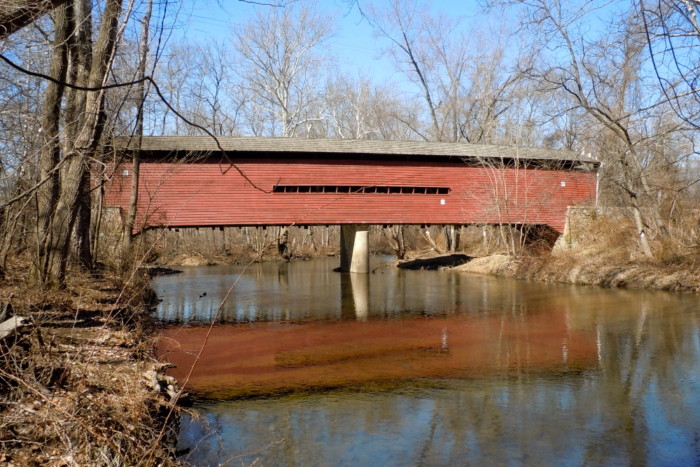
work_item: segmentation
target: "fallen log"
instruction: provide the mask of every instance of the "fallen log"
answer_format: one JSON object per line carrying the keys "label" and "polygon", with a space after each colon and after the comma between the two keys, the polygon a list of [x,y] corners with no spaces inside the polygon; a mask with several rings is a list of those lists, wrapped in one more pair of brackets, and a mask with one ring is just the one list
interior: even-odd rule
{"label": "fallen log", "polygon": [[31,321],[27,318],[18,316],[13,316],[13,317],[1,323],[0,324],[0,341],[5,339],[11,336],[20,328],[27,325]]}

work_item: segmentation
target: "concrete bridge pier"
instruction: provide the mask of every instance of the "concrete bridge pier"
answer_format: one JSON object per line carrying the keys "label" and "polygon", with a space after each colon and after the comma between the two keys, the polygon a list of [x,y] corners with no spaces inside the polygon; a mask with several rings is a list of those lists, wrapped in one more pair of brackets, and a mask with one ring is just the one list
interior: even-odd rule
{"label": "concrete bridge pier", "polygon": [[369,226],[363,225],[351,224],[351,225],[341,225],[340,246],[341,261],[340,268],[341,272],[362,273],[369,273]]}

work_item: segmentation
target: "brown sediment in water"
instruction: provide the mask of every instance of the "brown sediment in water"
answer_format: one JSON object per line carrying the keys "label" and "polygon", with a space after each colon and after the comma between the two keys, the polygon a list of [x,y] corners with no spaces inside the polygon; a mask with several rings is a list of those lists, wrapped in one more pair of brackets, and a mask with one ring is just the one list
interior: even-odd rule
{"label": "brown sediment in water", "polygon": [[[486,373],[559,372],[590,368],[596,366],[597,350],[594,334],[569,328],[563,310],[528,314],[475,317],[463,316],[393,320],[291,323],[259,323],[251,325],[221,326],[215,327],[185,389],[210,397],[240,397],[426,378],[472,378]],[[158,347],[159,356],[177,365],[170,373],[182,382],[195,361],[195,356],[204,343],[208,328],[171,328],[162,331]]]}

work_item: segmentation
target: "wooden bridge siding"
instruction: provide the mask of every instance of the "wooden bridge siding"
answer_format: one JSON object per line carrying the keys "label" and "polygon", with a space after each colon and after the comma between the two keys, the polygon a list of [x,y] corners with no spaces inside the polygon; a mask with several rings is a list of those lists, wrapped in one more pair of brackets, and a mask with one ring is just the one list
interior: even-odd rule
{"label": "wooden bridge siding", "polygon": [[[164,225],[179,226],[322,224],[450,224],[507,222],[537,224],[547,224],[560,231],[564,228],[566,206],[587,203],[595,198],[596,173],[564,171],[496,169],[468,166],[462,163],[394,162],[383,161],[312,161],[252,160],[236,160],[237,166],[260,188],[268,193],[256,189],[233,168],[215,163],[178,164],[172,163],[143,163],[141,169],[139,215],[138,225],[147,227]],[[451,187],[448,195],[411,194],[269,193],[275,184],[286,185],[419,186],[428,187]],[[122,173],[130,166],[126,165],[117,170],[106,192],[107,204],[127,208],[131,179]]]}

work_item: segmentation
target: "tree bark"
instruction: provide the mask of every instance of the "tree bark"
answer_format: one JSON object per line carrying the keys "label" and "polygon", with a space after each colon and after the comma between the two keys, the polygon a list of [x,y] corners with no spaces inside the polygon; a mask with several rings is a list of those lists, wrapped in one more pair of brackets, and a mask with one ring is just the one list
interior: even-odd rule
{"label": "tree bark", "polygon": [[[132,170],[131,191],[129,208],[124,225],[123,236],[123,258],[126,258],[128,252],[131,246],[131,242],[136,218],[139,195],[138,189],[140,174],[141,148],[141,141],[143,134],[143,114],[146,95],[146,86],[145,81],[140,81],[137,87],[137,102],[138,107],[135,130],[136,148],[132,155]],[[152,12],[152,5],[153,1],[149,0],[142,21],[141,41],[139,55],[139,61],[136,79],[141,80],[145,77],[149,47],[149,28]]]}
{"label": "tree bark", "polygon": [[[46,89],[42,117],[41,130],[43,137],[43,144],[39,162],[39,180],[47,180],[37,191],[37,258],[41,260],[46,258],[45,249],[47,244],[51,220],[58,198],[59,180],[58,165],[60,161],[60,127],[61,109],[65,87],[61,84],[49,82]],[[68,42],[74,25],[73,20],[72,6],[70,2],[54,11],[55,33],[50,75],[61,82],[65,82],[68,69]],[[41,283],[46,264],[34,264],[32,271],[33,279]]]}
{"label": "tree bark", "polygon": [[[69,142],[69,149],[65,154],[66,163],[61,173],[61,185],[58,202],[51,222],[51,234],[47,252],[47,270],[46,283],[54,288],[64,286],[70,247],[71,233],[77,217],[80,197],[85,194],[81,189],[89,158],[96,150],[103,128],[101,115],[104,103],[104,90],[85,92],[85,104],[80,119],[80,124],[75,139]],[[122,10],[122,0],[107,0],[102,16],[100,31],[94,48],[88,81],[89,87],[98,87],[104,84],[113,57],[113,53],[116,46],[119,20]],[[81,91],[75,97],[80,99]]]}
{"label": "tree bark", "polygon": [[77,222],[75,232],[77,247],[77,251],[80,264],[84,269],[91,270],[95,267],[92,255],[91,239],[92,195],[90,187],[91,175],[88,167],[82,174],[79,191]]}
{"label": "tree bark", "polygon": [[66,3],[67,0],[4,0],[0,6],[0,39],[4,38],[36,20],[40,17],[54,9]]}

